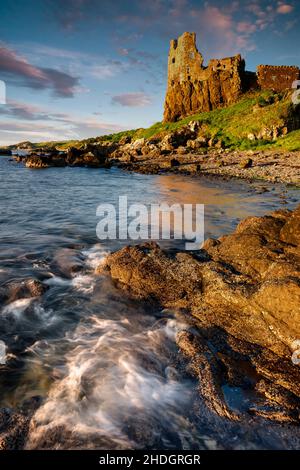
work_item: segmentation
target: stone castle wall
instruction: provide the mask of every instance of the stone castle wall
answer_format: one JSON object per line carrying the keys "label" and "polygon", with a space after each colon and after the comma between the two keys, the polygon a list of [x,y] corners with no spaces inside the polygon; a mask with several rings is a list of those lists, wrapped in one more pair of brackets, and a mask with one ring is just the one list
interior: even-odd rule
{"label": "stone castle wall", "polygon": [[242,92],[242,76],[244,69],[244,62],[240,55],[219,60],[211,60],[206,68],[203,65],[203,58],[197,49],[196,44],[196,34],[186,32],[176,40],[171,40],[168,62],[168,85],[165,103],[164,116],[164,121],[173,121],[198,111],[209,111],[222,105],[227,105],[237,100]]}
{"label": "stone castle wall", "polygon": [[292,82],[299,78],[299,69],[295,67],[281,67],[259,66],[257,76],[255,73],[245,72],[245,63],[240,55],[222,59],[214,59],[210,60],[207,67],[203,66],[203,57],[196,47],[196,33],[185,32],[177,39],[171,41],[168,62],[168,80],[164,111],[164,122],[175,121],[188,115],[212,110],[222,106],[226,106],[236,102],[245,91],[258,86],[264,89],[272,89],[279,91],[292,86]]}
{"label": "stone castle wall", "polygon": [[278,66],[262,65],[257,66],[257,73],[258,83],[261,89],[271,89],[275,91],[282,91],[288,88],[292,88],[292,85],[295,80],[299,80],[300,78],[299,68],[294,66]]}

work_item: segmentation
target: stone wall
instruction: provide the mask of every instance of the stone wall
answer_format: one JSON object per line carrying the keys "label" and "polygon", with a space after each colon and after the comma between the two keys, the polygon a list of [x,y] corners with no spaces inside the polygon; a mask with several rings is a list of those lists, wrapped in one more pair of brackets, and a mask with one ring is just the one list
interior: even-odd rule
{"label": "stone wall", "polygon": [[300,79],[300,72],[298,67],[294,66],[277,66],[263,65],[259,65],[257,68],[258,83],[261,89],[271,89],[275,91],[280,91],[291,88],[294,81]]}

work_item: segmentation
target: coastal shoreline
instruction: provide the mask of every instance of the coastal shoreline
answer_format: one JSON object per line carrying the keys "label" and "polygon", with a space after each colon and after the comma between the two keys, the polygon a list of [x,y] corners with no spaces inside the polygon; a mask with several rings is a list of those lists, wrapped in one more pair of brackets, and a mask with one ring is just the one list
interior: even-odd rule
{"label": "coastal shoreline", "polygon": [[178,174],[199,176],[203,175],[228,179],[244,179],[248,181],[264,181],[274,183],[282,183],[300,187],[300,151],[288,152],[275,150],[261,151],[248,151],[212,150],[199,153],[191,153],[188,149],[182,148],[179,153],[175,151],[166,154],[162,153],[152,156],[146,153],[139,155],[135,148],[132,155],[126,148],[123,153],[120,145],[118,149],[118,156],[114,155],[116,151],[115,146],[112,146],[111,155],[109,150],[106,156],[98,161],[89,149],[89,159],[78,157],[76,162],[68,162],[67,157],[68,153],[62,153],[54,157],[47,154],[36,155],[35,153],[25,156],[13,155],[11,158],[32,169],[41,169],[53,166],[84,166],[95,169],[101,167],[111,168],[115,166],[125,170],[143,174]]}
{"label": "coastal shoreline", "polygon": [[292,152],[286,153],[275,151],[262,152],[236,151],[225,151],[221,153],[214,151],[204,154],[179,154],[175,153],[169,156],[163,156],[157,159],[138,159],[134,162],[118,162],[117,165],[126,170],[138,173],[148,174],[169,173],[174,174],[197,175],[199,176],[204,175],[229,179],[233,178],[238,179],[245,179],[249,181],[264,181],[274,183],[283,183],[300,187],[300,177],[299,152]]}

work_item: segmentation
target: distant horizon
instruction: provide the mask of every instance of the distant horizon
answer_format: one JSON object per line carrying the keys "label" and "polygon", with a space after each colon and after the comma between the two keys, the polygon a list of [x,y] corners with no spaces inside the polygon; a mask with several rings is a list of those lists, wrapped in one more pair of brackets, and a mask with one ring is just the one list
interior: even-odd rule
{"label": "distant horizon", "polygon": [[197,38],[197,47],[204,57],[205,65],[212,58],[222,58],[240,53],[246,62],[246,69],[253,72],[259,64],[282,65],[300,65],[299,38],[300,4],[294,1],[234,1],[156,0],[146,7],[135,0],[131,2],[117,1],[112,5],[110,1],[80,0],[66,0],[63,5],[56,0],[22,2],[17,0],[13,4],[5,0],[1,3],[0,10],[3,25],[0,47],[0,79],[6,83],[7,105],[0,104],[0,147],[26,141],[35,142],[85,139],[130,129],[146,127],[162,119],[167,77],[167,59],[170,40],[179,36],[185,31],[195,31]]}

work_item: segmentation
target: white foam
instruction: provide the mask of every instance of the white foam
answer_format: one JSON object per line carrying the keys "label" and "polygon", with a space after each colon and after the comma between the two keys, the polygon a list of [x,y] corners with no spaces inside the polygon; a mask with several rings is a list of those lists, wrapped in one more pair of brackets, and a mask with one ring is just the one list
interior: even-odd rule
{"label": "white foam", "polygon": [[[182,433],[182,407],[189,402],[191,390],[184,382],[176,379],[176,375],[169,369],[168,358],[161,356],[156,344],[163,345],[168,339],[170,335],[173,339],[180,326],[173,320],[156,323],[150,336],[145,330],[132,332],[124,320],[118,321],[93,316],[86,322],[79,325],[73,335],[67,335],[71,350],[67,355],[66,376],[54,384],[46,401],[37,411],[34,418],[36,425],[30,436],[28,447],[34,447],[38,441],[48,430],[61,425],[74,432],[84,435],[109,437],[117,447],[129,448],[136,445],[124,430],[128,419],[134,424],[140,420],[146,423],[148,418],[164,422],[172,422],[172,426],[178,427],[178,433]],[[163,373],[162,363],[165,363],[166,374]]]}
{"label": "white foam", "polygon": [[91,248],[87,250],[82,251],[82,255],[86,256],[86,262],[87,266],[93,269],[94,269],[101,264],[103,264],[105,260],[109,253],[109,251],[105,250],[102,245],[103,244],[97,243],[99,244],[96,244]]}
{"label": "white foam", "polygon": [[72,280],[59,277],[60,276],[54,276],[43,282],[46,284],[50,286],[69,286],[72,284]]}
{"label": "white foam", "polygon": [[77,290],[86,293],[90,293],[93,291],[96,279],[89,275],[77,274],[72,279],[68,279],[57,276],[54,276],[46,280],[44,284],[51,286],[72,287]]}
{"label": "white foam", "polygon": [[33,298],[23,298],[16,300],[5,306],[2,310],[2,314],[6,315],[7,314],[12,314],[17,317],[19,317],[29,306],[35,299],[35,297],[31,297]]}
{"label": "white foam", "polygon": [[72,286],[79,291],[86,293],[92,293],[94,288],[95,282],[95,278],[89,275],[76,275],[72,280]]}

